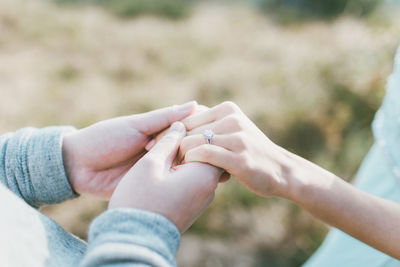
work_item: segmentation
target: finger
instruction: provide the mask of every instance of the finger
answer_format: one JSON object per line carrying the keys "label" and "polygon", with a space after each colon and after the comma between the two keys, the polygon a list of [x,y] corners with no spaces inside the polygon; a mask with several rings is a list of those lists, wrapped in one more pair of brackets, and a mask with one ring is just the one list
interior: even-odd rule
{"label": "finger", "polygon": [[236,154],[224,148],[219,146],[211,145],[205,144],[207,145],[202,145],[192,149],[188,151],[185,155],[185,163],[194,162],[198,162],[207,163],[225,170],[232,174],[235,168],[235,164],[239,164],[238,159]]}
{"label": "finger", "polygon": [[185,173],[186,176],[191,178],[191,183],[195,182],[196,192],[210,193],[215,190],[218,184],[219,179],[224,171],[221,169],[212,165],[199,162],[190,162],[178,166],[177,170],[181,172],[181,173]]}
{"label": "finger", "polygon": [[156,144],[154,146],[144,157],[145,158],[155,159],[162,162],[162,163],[167,169],[171,168],[172,164],[174,160],[181,142],[186,133],[184,125],[180,122],[175,122],[170,128],[166,135]]}
{"label": "finger", "polygon": [[231,115],[225,117],[221,119],[208,124],[203,125],[191,130],[192,131],[188,131],[187,135],[201,134],[206,130],[211,130],[216,134],[227,134],[237,132],[241,130],[241,121],[240,123],[241,118],[238,116]]}
{"label": "finger", "polygon": [[[201,145],[207,144],[207,141],[205,137],[201,134],[197,134],[195,135],[187,136],[182,140],[179,151],[179,159],[183,159],[186,153],[190,150]],[[226,149],[231,151],[235,148],[235,144],[233,138],[231,138],[231,135],[215,135],[212,139],[212,145],[220,146]]]}
{"label": "finger", "polygon": [[166,129],[160,132],[146,145],[145,149],[149,151],[158,141],[162,139],[169,130],[169,128]]}
{"label": "finger", "polygon": [[[195,114],[200,113],[205,111],[210,110],[210,108],[204,105],[199,105],[199,103],[196,107],[195,111],[192,116]],[[183,123],[185,119],[186,121],[186,118],[182,120]]]}
{"label": "finger", "polygon": [[[146,150],[148,151],[164,136],[168,130],[167,128],[156,135],[145,147]],[[194,114],[201,112],[202,112],[209,109],[210,108],[203,105],[197,105],[195,109]]]}
{"label": "finger", "polygon": [[224,102],[212,108],[200,113],[192,115],[193,116],[188,117],[182,121],[185,125],[187,130],[191,130],[200,126],[211,123],[216,120],[226,116],[230,114],[238,112],[240,110],[234,103],[230,102]]}
{"label": "finger", "polygon": [[187,130],[191,130],[204,124],[208,124],[216,120],[217,118],[215,113],[210,109],[209,109],[202,112],[200,112],[184,119],[182,121],[184,124]]}
{"label": "finger", "polygon": [[132,116],[134,118],[135,128],[145,135],[151,135],[161,131],[169,126],[173,123],[181,120],[193,113],[195,111],[197,104],[195,101],[193,101],[182,105],[169,107],[160,109],[153,111],[141,114]]}

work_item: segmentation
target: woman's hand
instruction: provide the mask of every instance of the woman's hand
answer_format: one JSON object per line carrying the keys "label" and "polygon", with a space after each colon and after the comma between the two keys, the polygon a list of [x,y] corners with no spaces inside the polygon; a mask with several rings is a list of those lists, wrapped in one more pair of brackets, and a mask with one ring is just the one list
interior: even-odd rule
{"label": "woman's hand", "polygon": [[[147,150],[149,150],[167,133],[168,129],[167,129],[163,131],[156,136],[155,136],[153,140],[152,140],[147,144],[145,148]],[[197,115],[195,114],[201,113],[205,111],[210,110],[210,108],[206,106],[202,105],[197,105],[195,110],[192,114],[191,116]],[[230,175],[228,172],[224,171],[221,176],[219,180],[220,184],[221,183],[228,181],[230,179]],[[183,157],[181,156],[176,158],[173,164],[175,167],[175,165],[179,165],[182,163],[183,159]],[[182,155],[182,151],[180,151],[179,154]],[[186,118],[189,118],[190,116],[189,117]]]}
{"label": "woman's hand", "polygon": [[187,230],[190,226],[201,213],[212,201],[214,197],[214,192],[218,184],[218,180],[222,172],[221,170],[208,164],[196,163],[189,163],[173,167],[172,166],[182,139],[186,133],[184,125],[179,122],[175,122],[171,127],[167,133],[162,137],[146,155],[133,166],[120,182],[110,200],[109,208],[127,207],[145,210],[161,214],[173,222],[182,233]]}
{"label": "woman's hand", "polygon": [[[250,190],[257,194],[262,196],[281,195],[285,194],[287,183],[284,178],[285,166],[285,151],[269,140],[245,115],[235,103],[225,102],[210,109],[186,118],[182,121],[185,125],[188,131],[188,136],[183,139],[180,149],[180,157],[184,158],[185,162],[201,162],[210,164],[224,169],[235,177]],[[211,129],[214,133],[211,145],[206,143],[206,141],[202,134],[205,129]]]}
{"label": "woman's hand", "polygon": [[128,116],[116,118],[100,122],[86,128],[67,134],[63,140],[63,159],[66,172],[74,191],[80,194],[90,194],[105,199],[109,199],[115,188],[121,179],[126,173],[146,152],[145,147],[154,135],[166,128],[170,126],[173,122],[181,120],[194,112],[196,106],[196,102],[190,102],[183,105],[169,107],[142,114]]}
{"label": "woman's hand", "polygon": [[[252,191],[261,196],[279,196],[290,200],[301,206],[317,217],[329,224],[336,227],[371,246],[400,260],[400,231],[398,225],[400,218],[400,204],[380,198],[361,191],[329,172],[310,162],[275,145],[245,116],[234,103],[223,103],[205,112],[186,118],[183,122],[190,131],[181,144],[181,152],[187,162],[205,162],[227,170]],[[212,140],[212,145],[206,144],[202,132],[206,129],[211,129],[215,134]]]}

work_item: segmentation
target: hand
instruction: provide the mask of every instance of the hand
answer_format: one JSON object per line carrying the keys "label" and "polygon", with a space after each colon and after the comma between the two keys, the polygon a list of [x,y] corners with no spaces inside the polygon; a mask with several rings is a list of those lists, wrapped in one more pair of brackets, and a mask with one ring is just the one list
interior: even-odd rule
{"label": "hand", "polygon": [[201,213],[212,201],[214,197],[214,192],[217,186],[221,170],[207,164],[197,163],[189,163],[171,168],[182,139],[186,133],[184,125],[177,121],[156,145],[140,160],[133,166],[120,182],[110,200],[109,208],[127,207],[151,211],[165,216],[175,224],[181,233],[187,230],[190,226]]}
{"label": "hand", "polygon": [[[230,102],[225,102],[201,113],[188,117],[182,121],[189,131],[187,137],[183,139],[180,149],[180,157],[185,159],[185,162],[201,162],[210,164],[221,168],[225,170],[235,177],[250,190],[261,196],[283,195],[287,186],[287,182],[284,178],[285,164],[285,151],[276,145],[265,136],[245,115],[238,106]],[[215,133],[211,145],[207,144],[202,132],[207,129],[211,129]]]}
{"label": "hand", "polygon": [[174,122],[182,119],[188,116],[195,110],[196,102],[190,102],[180,106],[173,106],[142,114],[120,117],[100,122],[86,128],[65,135],[63,141],[63,156],[66,172],[74,191],[80,194],[91,194],[104,199],[109,199],[120,180],[133,165],[143,156],[146,151],[144,148],[151,139],[153,135],[170,126]]}
{"label": "hand", "polygon": [[[161,132],[157,135],[147,144],[145,148],[147,150],[149,150],[167,133],[168,129],[167,129]],[[196,114],[209,110],[210,108],[206,106],[202,105],[197,105],[195,110],[188,118],[191,116],[193,116]],[[219,180],[220,184],[221,183],[228,181],[230,179],[230,175],[228,172],[224,171],[221,176]],[[176,158],[173,164],[173,166],[179,165],[182,163],[183,159],[183,157],[182,156]],[[178,153],[181,155],[183,154],[182,153]]]}
{"label": "hand", "polygon": [[[166,129],[156,135],[150,142],[149,141],[145,147],[146,150],[148,151],[167,133],[169,129]],[[192,116],[195,114],[203,112],[210,109],[209,108],[209,107],[203,105],[199,105],[197,104],[194,111],[192,112],[190,116]]]}

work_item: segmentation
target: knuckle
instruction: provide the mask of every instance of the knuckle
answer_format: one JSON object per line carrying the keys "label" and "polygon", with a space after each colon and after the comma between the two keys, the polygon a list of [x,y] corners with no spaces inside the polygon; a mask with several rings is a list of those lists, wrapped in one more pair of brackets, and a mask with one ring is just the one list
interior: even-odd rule
{"label": "knuckle", "polygon": [[219,114],[220,112],[220,116],[224,115],[225,116],[229,114],[235,113],[239,110],[238,106],[234,103],[230,101],[225,101],[215,107],[218,112]]}
{"label": "knuckle", "polygon": [[242,151],[247,149],[247,146],[246,137],[243,133],[239,132],[234,134],[233,135],[233,142],[237,147],[238,149]]}
{"label": "knuckle", "polygon": [[241,124],[242,124],[239,116],[237,115],[230,115],[224,118],[224,123],[231,128],[233,128],[235,130],[241,130],[242,128]]}
{"label": "knuckle", "polygon": [[170,107],[172,115],[173,113],[174,115],[179,113],[179,105],[175,104],[176,105],[173,105]]}
{"label": "knuckle", "polygon": [[226,101],[221,104],[221,105],[224,109],[231,113],[235,113],[239,109],[238,107],[234,102],[230,101]]}
{"label": "knuckle", "polygon": [[178,113],[179,109],[178,111],[179,106],[175,104],[175,105],[170,106],[171,113],[176,114],[174,113]]}

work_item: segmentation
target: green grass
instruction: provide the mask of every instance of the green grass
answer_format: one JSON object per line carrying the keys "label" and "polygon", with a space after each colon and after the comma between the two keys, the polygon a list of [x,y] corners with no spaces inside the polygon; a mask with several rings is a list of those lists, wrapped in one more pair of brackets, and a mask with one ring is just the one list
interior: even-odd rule
{"label": "green grass", "polygon": [[66,5],[96,5],[104,8],[117,16],[124,18],[128,18],[135,17],[142,15],[154,15],[174,19],[185,17],[189,13],[190,7],[192,0],[121,0],[55,0],[56,3]]}
{"label": "green grass", "polygon": [[313,19],[325,19],[329,20],[344,14],[360,17],[366,16],[372,13],[384,1],[380,0],[327,0],[323,1],[317,0],[258,0],[256,2],[260,8],[269,14],[274,16],[276,20],[280,21],[282,23],[296,23]]}

